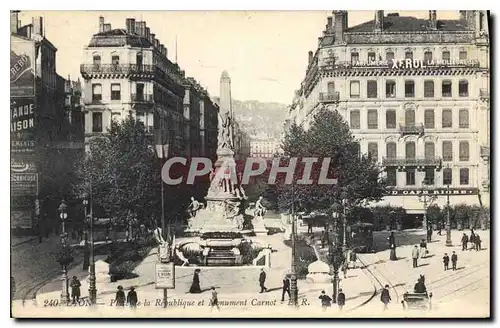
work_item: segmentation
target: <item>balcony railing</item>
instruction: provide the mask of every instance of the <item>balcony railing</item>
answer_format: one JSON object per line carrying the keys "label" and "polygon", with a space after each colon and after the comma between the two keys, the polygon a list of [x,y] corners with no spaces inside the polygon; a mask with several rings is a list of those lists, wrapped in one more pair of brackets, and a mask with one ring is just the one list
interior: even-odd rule
{"label": "balcony railing", "polygon": [[490,95],[487,89],[481,88],[480,91],[480,98],[483,99],[489,99],[490,97]]}
{"label": "balcony railing", "polygon": [[385,166],[395,166],[399,167],[412,166],[419,166],[423,167],[434,166],[438,167],[442,165],[442,160],[440,157],[426,158],[397,158],[399,157],[388,158],[384,157],[382,160],[382,164]]}
{"label": "balcony railing", "polygon": [[153,65],[147,65],[125,64],[82,64],[80,68],[82,75],[103,74],[126,74],[149,73],[153,73],[155,68]]}
{"label": "balcony railing", "polygon": [[328,93],[320,93],[319,96],[319,101],[322,102],[327,103],[331,102],[334,103],[339,101],[339,92],[332,92]]}
{"label": "balcony railing", "polygon": [[400,131],[401,135],[423,135],[424,133],[424,125],[422,124],[404,125],[400,124]]}
{"label": "balcony railing", "polygon": [[132,102],[141,103],[152,103],[154,102],[154,98],[152,94],[132,93],[131,96],[131,100]]}

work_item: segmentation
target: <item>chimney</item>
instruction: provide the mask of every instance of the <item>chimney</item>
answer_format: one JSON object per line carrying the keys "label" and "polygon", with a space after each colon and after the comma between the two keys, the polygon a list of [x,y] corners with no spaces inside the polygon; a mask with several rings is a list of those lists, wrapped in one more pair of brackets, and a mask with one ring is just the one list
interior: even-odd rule
{"label": "chimney", "polygon": [[135,24],[135,28],[136,34],[140,36],[141,34],[141,29],[142,25],[140,21],[136,21]]}
{"label": "chimney", "polygon": [[43,29],[43,17],[37,16],[39,17],[34,17],[32,20],[33,29],[33,33],[42,36],[44,36]]}
{"label": "chimney", "polygon": [[11,34],[12,33],[17,34],[19,25],[18,20],[18,12],[20,11],[11,11],[10,22],[11,29],[10,27]]}
{"label": "chimney", "polygon": [[180,74],[184,79],[185,77],[185,71],[184,70],[180,70]]}
{"label": "chimney", "polygon": [[308,64],[310,64],[313,60],[313,53],[314,52],[310,51],[308,53]]}
{"label": "chimney", "polygon": [[466,12],[465,10],[465,15],[466,23],[468,28],[474,30],[476,27],[475,15],[475,11],[471,10],[467,10]]}
{"label": "chimney", "polygon": [[331,32],[333,29],[333,17],[329,16],[328,18],[327,16],[327,32]]}
{"label": "chimney", "polygon": [[150,33],[150,38],[149,40],[153,46],[154,48],[155,44],[154,46],[155,35],[154,33]]}
{"label": "chimney", "polygon": [[108,24],[104,24],[104,32],[112,31],[111,30],[111,25],[109,22]]}
{"label": "chimney", "polygon": [[148,40],[150,40],[150,29],[149,27],[145,27],[145,38]]}
{"label": "chimney", "polygon": [[345,30],[346,31],[348,24],[348,16],[347,11],[343,10],[339,10],[337,11],[333,11],[334,17],[334,27],[335,43],[339,43],[343,42],[344,38],[343,39]]}
{"label": "chimney", "polygon": [[157,48],[161,53],[160,45],[160,41],[158,39],[154,39],[154,44],[155,48]]}
{"label": "chimney", "polygon": [[430,10],[429,13],[429,25],[430,29],[435,30],[437,29],[436,10]]}
{"label": "chimney", "polygon": [[105,32],[104,31],[104,17],[100,16],[99,19],[99,33]]}
{"label": "chimney", "polygon": [[145,21],[141,21],[141,35],[142,37],[146,37],[146,23]]}
{"label": "chimney", "polygon": [[383,31],[384,19],[384,11],[382,10],[377,10],[376,12],[375,10],[374,28],[374,32],[381,32]]}
{"label": "chimney", "polygon": [[126,21],[126,30],[128,34],[135,34],[135,19],[133,18],[127,18]]}
{"label": "chimney", "polygon": [[460,12],[459,10],[460,18],[458,18],[462,21],[465,21],[466,19],[466,12],[468,11],[462,10]]}

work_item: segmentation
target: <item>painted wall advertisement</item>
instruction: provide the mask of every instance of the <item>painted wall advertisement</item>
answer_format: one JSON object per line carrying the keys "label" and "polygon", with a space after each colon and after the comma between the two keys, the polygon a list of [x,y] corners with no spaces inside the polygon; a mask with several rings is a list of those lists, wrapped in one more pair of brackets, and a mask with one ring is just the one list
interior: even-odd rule
{"label": "painted wall advertisement", "polygon": [[35,97],[35,46],[33,41],[24,39],[16,36],[11,36],[10,65],[10,93],[11,97]]}
{"label": "painted wall advertisement", "polygon": [[11,147],[11,179],[10,183],[11,197],[11,227],[31,228],[37,213],[36,207],[39,187],[39,174],[36,167],[35,148],[35,130],[36,126],[35,119],[36,108],[35,97],[35,49],[34,42],[15,36],[11,36],[10,67],[10,87]]}

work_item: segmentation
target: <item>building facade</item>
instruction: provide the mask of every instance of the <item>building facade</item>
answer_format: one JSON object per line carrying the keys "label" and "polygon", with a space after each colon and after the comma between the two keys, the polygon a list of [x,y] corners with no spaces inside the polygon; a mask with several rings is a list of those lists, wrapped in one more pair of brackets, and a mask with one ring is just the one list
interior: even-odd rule
{"label": "building facade", "polygon": [[126,18],[125,29],[112,29],[110,24],[105,23],[104,18],[99,17],[99,32],[92,36],[90,43],[84,50],[85,60],[81,67],[81,74],[85,81],[84,89],[85,117],[85,135],[87,141],[106,132],[113,120],[120,121],[131,115],[144,123],[147,131],[155,140],[156,144],[166,145],[168,152],[167,156],[198,156],[203,153],[207,154],[214,149],[205,148],[213,144],[213,140],[208,140],[217,124],[215,120],[218,107],[212,103],[208,94],[193,78],[186,77],[185,73],[176,63],[172,63],[168,58],[167,48],[158,40],[144,21],[137,21],[133,18]]}
{"label": "building facade", "polygon": [[280,153],[281,145],[277,139],[265,137],[264,138],[253,138],[250,142],[250,156],[255,157],[269,159],[273,158],[275,155]]}
{"label": "building facade", "polygon": [[436,11],[429,11],[429,18],[401,17],[397,14],[385,15],[383,11],[376,11],[374,19],[356,26],[348,27],[348,13],[344,11],[333,11],[333,16],[329,17],[315,53],[309,52],[306,76],[295,95],[285,127],[295,122],[308,128],[315,112],[321,107],[336,110],[342,115],[357,139],[362,153],[370,153],[385,167],[388,183],[394,187],[390,196],[385,197],[382,203],[405,207],[408,213],[423,213],[424,207],[432,202],[445,206],[449,193],[451,204],[489,205],[489,180],[490,136],[489,85],[490,75],[488,13],[484,11],[461,11],[458,20],[438,20]]}
{"label": "building facade", "polygon": [[[71,177],[74,171],[71,163],[83,152],[80,97],[78,93],[74,93],[72,87],[68,88],[70,83],[56,73],[56,58],[57,48],[45,37],[43,17],[33,17],[31,23],[21,26],[18,11],[12,11],[10,19],[11,31],[11,200],[11,227],[27,229],[36,234],[35,228],[50,230],[59,225],[57,211],[60,201],[71,194]],[[69,96],[70,102],[66,101]]]}

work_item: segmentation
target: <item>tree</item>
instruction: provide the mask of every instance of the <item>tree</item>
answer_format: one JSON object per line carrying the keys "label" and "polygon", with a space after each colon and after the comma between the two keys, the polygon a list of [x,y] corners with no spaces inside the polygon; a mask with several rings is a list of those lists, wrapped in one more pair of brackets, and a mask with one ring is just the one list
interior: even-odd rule
{"label": "tree", "polygon": [[80,198],[91,197],[93,207],[102,207],[105,212],[100,215],[108,215],[124,223],[128,223],[137,221],[147,223],[153,215],[159,218],[160,202],[160,164],[154,153],[152,142],[146,132],[142,122],[137,121],[130,116],[121,123],[113,121],[107,133],[101,138],[93,139],[90,143],[90,151],[78,167],[79,183],[75,185],[75,192]]}
{"label": "tree", "polygon": [[[330,213],[334,205],[340,203],[342,199],[346,199],[349,207],[364,206],[371,202],[379,201],[386,192],[386,181],[381,177],[382,169],[374,159],[367,155],[361,155],[359,151],[359,145],[351,133],[348,125],[337,111],[330,111],[322,109],[315,115],[310,129],[306,131],[300,126],[294,124],[285,136],[283,144],[285,156],[282,160],[284,166],[292,157],[299,157],[293,184],[291,185],[284,184],[282,176],[276,186],[279,197],[279,202],[282,208],[289,208],[292,201],[297,202],[304,208],[309,210],[313,209]],[[315,157],[319,159],[312,169],[312,179],[317,183],[309,184],[300,184],[296,181],[301,178],[306,165],[301,161],[305,157]],[[339,182],[335,185],[318,184],[316,179],[320,176],[322,163],[324,158],[330,158],[330,165],[328,169],[328,178],[337,178]]]}

